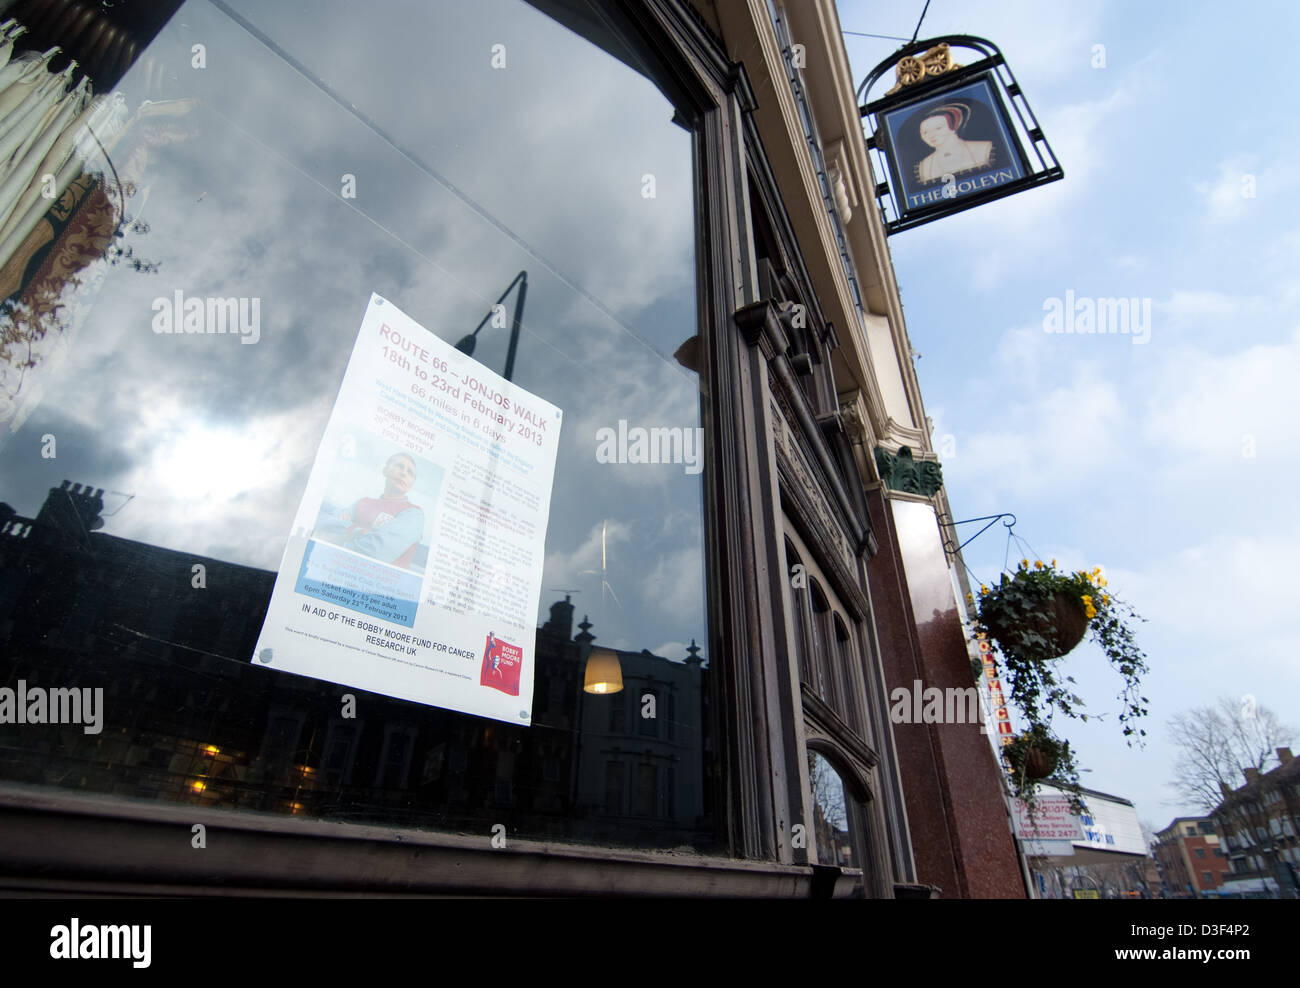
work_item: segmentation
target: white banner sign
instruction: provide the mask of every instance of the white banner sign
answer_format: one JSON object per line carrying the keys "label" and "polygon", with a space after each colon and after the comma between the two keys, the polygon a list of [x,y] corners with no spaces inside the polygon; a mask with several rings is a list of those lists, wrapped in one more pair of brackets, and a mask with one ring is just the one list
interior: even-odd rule
{"label": "white banner sign", "polygon": [[1018,799],[1013,801],[1015,813],[1014,820],[1014,833],[1017,838],[1041,841],[1076,841],[1084,839],[1079,817],[1071,812],[1069,796],[1047,796],[1040,793],[1036,800],[1036,811],[1032,819],[1024,802]]}
{"label": "white banner sign", "polygon": [[426,704],[525,725],[530,724],[535,666],[535,632],[561,412],[551,404],[512,384],[437,338],[381,297],[372,295],[298,510],[256,650],[256,660],[282,670]]}

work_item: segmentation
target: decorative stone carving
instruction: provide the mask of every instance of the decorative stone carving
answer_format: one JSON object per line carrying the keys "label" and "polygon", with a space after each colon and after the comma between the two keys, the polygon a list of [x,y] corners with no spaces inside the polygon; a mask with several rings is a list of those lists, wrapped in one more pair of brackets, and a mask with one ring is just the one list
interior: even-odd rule
{"label": "decorative stone carving", "polygon": [[770,406],[778,467],[795,487],[791,492],[808,510],[822,537],[837,554],[844,566],[851,566],[853,555],[842,524],[816,479],[817,475],[788,423],[779,397],[773,394]]}
{"label": "decorative stone carving", "polygon": [[836,206],[842,222],[846,223],[852,218],[852,210],[846,185],[838,164],[833,164],[829,166],[828,177]]}
{"label": "decorative stone carving", "polygon": [[877,469],[883,483],[891,490],[931,497],[935,495],[942,485],[941,465],[935,460],[915,460],[911,448],[906,446],[900,447],[896,454],[878,445],[874,451]]}
{"label": "decorative stone carving", "polygon": [[869,435],[863,411],[860,397],[855,394],[852,400],[840,404],[841,420],[846,434],[852,443],[864,443],[868,441]]}

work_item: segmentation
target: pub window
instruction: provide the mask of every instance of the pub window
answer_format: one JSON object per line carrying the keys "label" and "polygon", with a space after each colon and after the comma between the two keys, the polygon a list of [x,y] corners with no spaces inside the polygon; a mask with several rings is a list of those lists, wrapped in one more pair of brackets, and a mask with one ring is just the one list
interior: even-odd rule
{"label": "pub window", "polygon": [[839,699],[835,686],[835,677],[831,668],[831,642],[828,635],[830,628],[830,608],[824,592],[816,581],[809,580],[809,595],[812,607],[813,617],[811,624],[814,689],[823,701],[836,710],[839,706]]}
{"label": "pub window", "polygon": [[[55,200],[42,197],[39,169],[15,190],[22,214],[0,240],[0,685],[32,681],[106,690],[105,734],[121,735],[128,757],[114,758],[111,745],[60,749],[55,726],[0,724],[0,780],[181,803],[418,827],[490,827],[507,803],[519,837],[721,853],[728,845],[715,812],[722,779],[712,706],[704,482],[707,361],[681,362],[674,355],[700,334],[696,110],[664,95],[682,59],[647,43],[613,5],[579,0],[441,0],[436,4],[321,2],[305,18],[297,6],[246,1],[83,4],[104,22],[87,36],[116,42],[87,54],[61,94],[68,128],[29,136],[63,148]],[[252,654],[298,505],[370,295],[379,294],[452,346],[474,336],[473,359],[563,410],[541,571],[530,726],[502,722],[270,669]],[[678,812],[631,824],[596,820],[603,808],[623,815],[627,784],[599,745],[633,697],[584,691],[584,667],[596,648],[615,655],[626,673],[678,684],[673,743],[683,765]],[[688,436],[672,462],[642,462],[626,444],[598,459],[594,430],[621,426]],[[13,51],[55,96],[63,62],[42,62],[30,34]],[[221,751],[223,782],[182,768],[208,747]],[[341,695],[351,693],[366,722],[350,739],[339,727]],[[433,538],[404,562],[424,574],[438,567]],[[492,45],[509,37],[507,71],[492,65]],[[33,457],[46,435],[58,437],[58,458]],[[215,693],[209,703],[187,708],[183,697],[199,687]],[[31,0],[4,6],[20,21],[42,5]],[[207,47],[207,69],[190,70],[196,38]],[[509,314],[527,298],[519,319],[491,320],[498,297]],[[186,301],[199,301],[199,322],[185,323]],[[74,39],[43,35],[36,43],[71,47]],[[370,425],[358,417],[358,450]]]}
{"label": "pub window", "polygon": [[851,635],[844,621],[836,614],[833,621],[835,662],[837,667],[838,677],[842,684],[842,694],[845,698],[843,713],[846,722],[860,733],[865,735],[865,719],[862,714],[864,699],[861,692],[862,687],[855,671],[858,667]]}

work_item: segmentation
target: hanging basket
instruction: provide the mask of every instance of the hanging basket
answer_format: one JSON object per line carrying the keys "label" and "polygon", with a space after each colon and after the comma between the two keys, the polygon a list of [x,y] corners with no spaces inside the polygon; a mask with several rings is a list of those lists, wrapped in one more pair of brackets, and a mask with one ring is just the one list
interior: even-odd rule
{"label": "hanging basket", "polygon": [[1025,777],[1030,780],[1039,780],[1049,778],[1056,769],[1057,761],[1057,756],[1056,752],[1040,747],[1031,747],[1025,753],[1023,768]]}
{"label": "hanging basket", "polygon": [[[1088,620],[1082,604],[1077,598],[1065,593],[1057,593],[1049,603],[1050,618],[1040,613],[1027,619],[1021,627],[1034,631],[1043,637],[1049,644],[1041,656],[1045,660],[1059,658],[1074,649],[1082,640],[1087,630]],[[990,634],[1004,651],[1016,650],[1014,629],[1003,625],[995,619],[988,619],[987,626]]]}

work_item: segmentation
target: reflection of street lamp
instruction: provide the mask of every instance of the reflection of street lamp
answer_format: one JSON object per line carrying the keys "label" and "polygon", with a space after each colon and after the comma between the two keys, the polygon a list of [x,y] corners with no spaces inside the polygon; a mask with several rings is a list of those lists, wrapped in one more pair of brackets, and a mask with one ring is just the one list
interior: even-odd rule
{"label": "reflection of street lamp", "polygon": [[456,345],[456,349],[468,356],[473,356],[477,334],[495,313],[496,307],[500,305],[518,283],[519,290],[516,300],[509,344],[503,376],[508,381],[512,380],[512,376],[527,288],[527,270],[521,270],[493,305],[473,332],[460,340]]}

